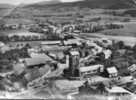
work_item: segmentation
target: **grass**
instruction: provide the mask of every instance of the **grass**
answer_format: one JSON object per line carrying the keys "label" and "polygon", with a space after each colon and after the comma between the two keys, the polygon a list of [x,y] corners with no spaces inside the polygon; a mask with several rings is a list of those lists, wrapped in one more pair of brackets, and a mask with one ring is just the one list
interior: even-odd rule
{"label": "grass", "polygon": [[123,36],[132,36],[136,37],[136,22],[134,23],[135,22],[131,22],[129,23],[125,23],[124,28],[122,29],[116,29],[106,30],[102,31],[103,34],[110,35]]}

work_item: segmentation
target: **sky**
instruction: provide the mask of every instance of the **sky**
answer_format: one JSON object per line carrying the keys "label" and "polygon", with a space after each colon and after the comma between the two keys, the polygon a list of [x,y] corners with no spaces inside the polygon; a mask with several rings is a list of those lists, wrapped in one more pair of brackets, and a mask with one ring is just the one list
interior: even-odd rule
{"label": "sky", "polygon": [[[29,4],[38,2],[47,1],[52,1],[50,0],[0,0],[1,5],[2,3],[6,4],[5,3],[17,5],[21,3],[25,4]],[[80,0],[59,0],[62,2],[71,2],[78,1]],[[54,1],[56,0],[51,0]]]}

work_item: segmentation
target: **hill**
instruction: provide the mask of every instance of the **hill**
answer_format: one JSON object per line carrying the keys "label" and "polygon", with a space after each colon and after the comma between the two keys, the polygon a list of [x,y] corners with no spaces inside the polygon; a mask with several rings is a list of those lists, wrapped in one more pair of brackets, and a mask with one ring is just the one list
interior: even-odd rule
{"label": "hill", "polygon": [[13,8],[14,8],[14,6],[9,4],[0,4],[0,17],[2,17],[6,14]]}
{"label": "hill", "polygon": [[[82,8],[101,9],[126,9],[135,8],[136,6],[135,2],[132,0],[86,0],[75,2],[71,2],[67,3],[61,2],[58,0],[52,0],[50,1],[46,1],[32,4],[26,5],[21,6],[23,5],[21,5],[19,6],[10,13],[8,17],[12,17],[16,18],[21,17],[25,18],[27,17],[31,18],[36,16],[41,17],[48,17],[46,16],[51,17],[54,12],[55,15],[55,13],[59,13],[63,11],[63,13],[65,13],[69,11],[70,9],[70,11],[74,11],[76,7],[77,11],[82,11]],[[53,13],[51,14],[49,13]],[[52,15],[50,16],[48,15]]]}
{"label": "hill", "polygon": [[6,4],[0,4],[0,9],[9,9],[14,7],[14,5]]}
{"label": "hill", "polygon": [[[136,6],[134,0],[86,0],[74,2],[64,3],[65,2],[60,2],[60,0],[52,0],[50,1],[45,1],[32,4],[23,5],[19,5],[19,6],[12,10],[12,12],[6,16],[5,17],[6,21],[8,19],[17,19],[19,20],[23,18],[23,20],[32,20],[34,21],[36,19],[43,21],[43,22],[49,19],[60,22],[60,21],[64,21],[68,20],[69,21],[74,19],[78,17],[76,16],[81,17],[86,16],[88,12],[88,16],[95,12],[96,13],[103,13],[104,10],[109,10],[128,9],[133,8],[133,10]],[[104,9],[102,10],[96,10],[92,12],[90,9]]]}
{"label": "hill", "polygon": [[39,8],[50,7],[77,7],[75,6],[83,8],[82,7],[94,8],[93,9],[95,8],[104,9],[123,9],[136,7],[134,0],[85,0],[83,1],[74,2],[66,3],[61,3],[63,2],[59,3],[57,1],[57,4],[51,3],[50,4],[46,2],[44,4],[43,2],[41,3],[33,4],[25,6],[25,7],[32,8],[41,7]]}

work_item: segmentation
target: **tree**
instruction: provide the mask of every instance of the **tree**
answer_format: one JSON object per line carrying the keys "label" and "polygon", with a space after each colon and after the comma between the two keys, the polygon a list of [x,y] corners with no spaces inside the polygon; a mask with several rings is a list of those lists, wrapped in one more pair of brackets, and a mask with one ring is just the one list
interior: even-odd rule
{"label": "tree", "polygon": [[123,41],[120,41],[116,43],[115,46],[117,49],[124,49],[125,45]]}
{"label": "tree", "polygon": [[26,49],[31,48],[31,45],[28,43],[27,43],[24,48],[28,48]]}
{"label": "tree", "polygon": [[105,85],[103,83],[99,83],[101,84],[98,84],[97,91],[98,89],[100,94],[101,92],[101,94],[105,92]]}
{"label": "tree", "polygon": [[133,47],[133,50],[136,54],[136,43]]}

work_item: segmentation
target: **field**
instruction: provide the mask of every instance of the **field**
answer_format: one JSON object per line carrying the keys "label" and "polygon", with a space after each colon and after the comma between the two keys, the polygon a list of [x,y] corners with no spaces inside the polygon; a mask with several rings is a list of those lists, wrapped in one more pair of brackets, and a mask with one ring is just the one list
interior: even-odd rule
{"label": "field", "polygon": [[136,22],[125,22],[127,23],[123,23],[124,27],[123,29],[118,29],[106,30],[102,31],[101,30],[102,34],[108,35],[121,36],[132,36],[136,37]]}

